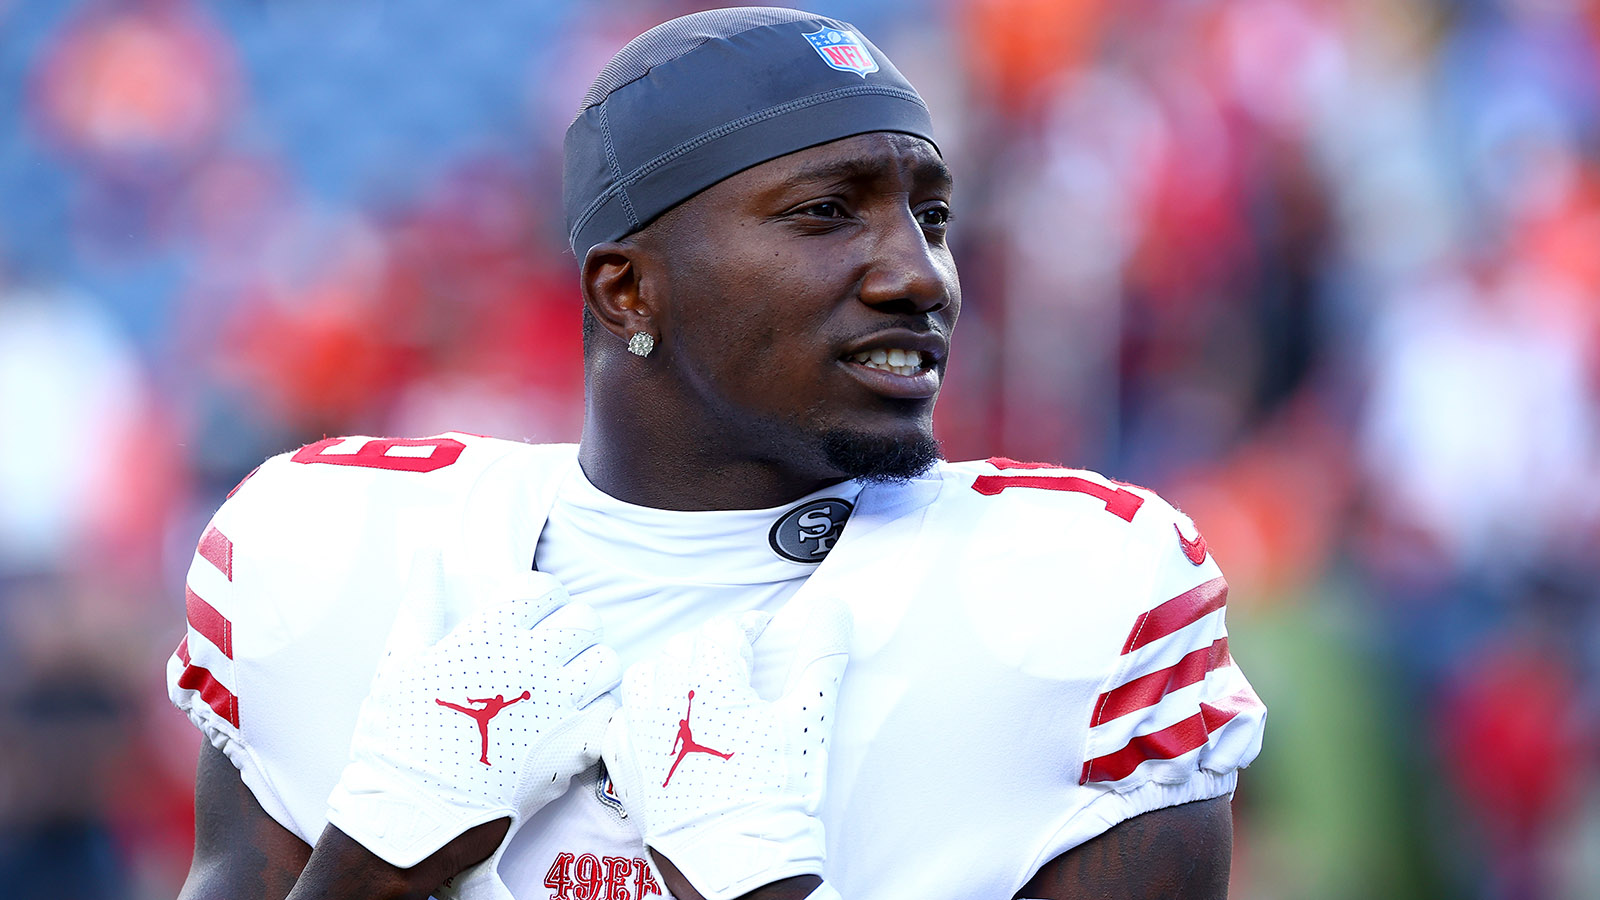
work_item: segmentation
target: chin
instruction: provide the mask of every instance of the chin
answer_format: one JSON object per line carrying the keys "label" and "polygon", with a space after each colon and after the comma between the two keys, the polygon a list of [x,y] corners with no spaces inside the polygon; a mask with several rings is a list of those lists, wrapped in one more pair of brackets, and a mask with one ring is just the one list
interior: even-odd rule
{"label": "chin", "polygon": [[829,464],[848,477],[874,482],[900,482],[907,481],[927,471],[941,458],[940,446],[931,433],[919,430],[900,434],[869,433],[836,428],[822,435],[822,448]]}

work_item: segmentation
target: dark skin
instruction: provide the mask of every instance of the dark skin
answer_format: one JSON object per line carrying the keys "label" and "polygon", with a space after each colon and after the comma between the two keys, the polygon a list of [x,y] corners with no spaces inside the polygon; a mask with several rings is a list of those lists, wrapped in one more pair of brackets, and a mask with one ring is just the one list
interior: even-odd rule
{"label": "dark skin", "polygon": [[313,898],[369,898],[373,900],[424,900],[447,878],[488,857],[506,835],[510,820],[500,819],[468,830],[418,866],[406,870],[390,865],[332,826],[327,827],[313,849],[269,816],[243,782],[238,771],[221,751],[206,743],[202,745],[196,778],[196,846],[192,866],[178,900],[309,900]]}
{"label": "dark skin", "polygon": [[[579,458],[589,480],[619,500],[666,509],[743,509],[777,506],[850,476],[825,452],[823,436],[834,431],[889,441],[931,440],[933,408],[961,298],[955,266],[945,241],[952,181],[933,146],[907,135],[875,132],[803,150],[736,174],[681,204],[632,237],[594,247],[583,262],[582,286],[587,312],[598,327],[586,343],[587,414]],[[203,746],[196,786],[197,839],[194,863],[180,900],[293,900],[423,898],[450,876],[489,856],[506,834],[508,819],[472,828],[412,870],[391,867],[330,825],[312,849],[266,815],[223,754]],[[1048,900],[1119,898],[1225,899],[1233,836],[1228,801],[1221,798],[1152,811],[1131,819],[1048,863],[1015,896]],[[917,349],[923,354],[923,370],[905,377],[863,370],[852,358],[874,348]],[[745,895],[750,900],[799,900],[818,886],[814,875],[782,880]],[[667,859],[656,857],[669,890],[682,900],[700,897]],[[626,352],[626,339],[638,330],[656,337],[657,350],[644,359]]]}
{"label": "dark skin", "polygon": [[[621,500],[668,509],[726,509],[776,506],[849,476],[823,457],[819,435],[831,428],[893,440],[931,439],[933,408],[961,298],[956,269],[946,241],[951,175],[929,143],[906,135],[877,132],[810,148],[733,175],[673,209],[636,237],[596,246],[586,256],[582,279],[587,310],[606,333],[589,343],[587,413],[579,460],[591,482]],[[931,362],[928,377],[882,386],[845,358],[871,346],[920,349]],[[658,349],[643,360],[626,352],[626,339],[637,330],[655,335]]]}
{"label": "dark skin", "polygon": [[1125,820],[1106,832],[1047,863],[1015,896],[1019,898],[1056,898],[1076,900],[1190,900],[1194,898],[1226,900],[1232,856],[1232,820],[1229,799],[1222,797],[1161,809]]}

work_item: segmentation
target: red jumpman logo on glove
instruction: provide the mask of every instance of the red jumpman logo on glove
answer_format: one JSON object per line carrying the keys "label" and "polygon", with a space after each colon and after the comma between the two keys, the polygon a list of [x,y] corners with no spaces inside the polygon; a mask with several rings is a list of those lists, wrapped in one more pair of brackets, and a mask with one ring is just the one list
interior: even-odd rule
{"label": "red jumpman logo on glove", "polygon": [[480,731],[482,747],[480,761],[485,765],[490,765],[487,754],[489,721],[510,705],[531,698],[531,693],[525,690],[521,695],[508,701],[499,693],[492,698],[478,699],[469,698],[468,703],[485,705],[480,708],[462,706],[439,699],[434,701],[439,705],[467,714],[475,720]]}
{"label": "red jumpman logo on glove", "polygon": [[672,751],[677,752],[677,756],[661,786],[666,787],[677,768],[687,754],[691,752],[701,752],[717,756],[725,760],[732,756],[733,752],[723,753],[699,744],[693,740],[689,720],[692,713],[692,703],[695,692],[691,689],[688,693],[688,707],[684,718],[680,719],[677,736]]}

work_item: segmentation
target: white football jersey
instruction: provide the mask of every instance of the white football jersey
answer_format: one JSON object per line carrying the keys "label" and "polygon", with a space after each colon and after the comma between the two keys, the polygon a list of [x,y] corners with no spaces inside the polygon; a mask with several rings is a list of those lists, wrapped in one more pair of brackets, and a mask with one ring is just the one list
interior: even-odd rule
{"label": "white football jersey", "polygon": [[[797,590],[834,593],[855,613],[855,637],[837,709],[822,816],[828,839],[827,880],[847,898],[1010,898],[1045,862],[1128,818],[1164,806],[1228,795],[1259,747],[1266,712],[1228,652],[1225,622],[1226,584],[1193,523],[1153,493],[1088,472],[999,460],[942,464],[906,484],[862,486],[852,501],[824,491],[773,517],[769,551],[802,568]],[[532,565],[547,514],[576,469],[575,446],[529,445],[451,433],[426,439],[331,438],[268,461],[223,505],[201,539],[187,583],[188,632],[168,666],[170,697],[231,760],[268,814],[311,844],[326,824],[326,798],[344,766],[358,708],[370,685],[415,559],[439,559],[464,598],[498,571]],[[597,767],[528,821],[509,845],[499,871],[517,897],[559,900],[644,900],[665,890],[651,874],[640,838]],[[715,614],[782,601],[795,590],[727,591],[707,558],[705,601],[651,604],[648,587],[596,603],[610,642],[626,663]]]}

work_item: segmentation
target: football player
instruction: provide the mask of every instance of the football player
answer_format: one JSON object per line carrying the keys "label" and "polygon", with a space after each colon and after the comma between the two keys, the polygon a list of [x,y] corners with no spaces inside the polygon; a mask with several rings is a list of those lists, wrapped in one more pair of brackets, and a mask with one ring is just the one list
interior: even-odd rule
{"label": "football player", "polygon": [[454,433],[419,439],[333,438],[269,460],[233,494],[202,535],[188,581],[188,633],[169,664],[170,695],[206,736],[196,782],[197,848],[183,898],[460,897],[645,900],[651,896],[912,898],[1225,897],[1232,838],[1229,797],[1260,744],[1265,711],[1227,650],[1224,580],[1193,522],[1150,491],[1084,471],[1006,460],[942,462],[931,425],[962,297],[948,243],[954,187],[924,102],[878,47],[847,23],[790,9],[746,8],[695,13],[641,34],[601,71],[567,134],[564,206],[585,305],[586,418],[580,445],[529,445]]}

